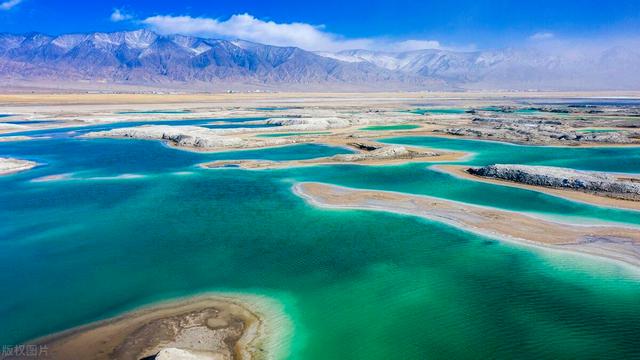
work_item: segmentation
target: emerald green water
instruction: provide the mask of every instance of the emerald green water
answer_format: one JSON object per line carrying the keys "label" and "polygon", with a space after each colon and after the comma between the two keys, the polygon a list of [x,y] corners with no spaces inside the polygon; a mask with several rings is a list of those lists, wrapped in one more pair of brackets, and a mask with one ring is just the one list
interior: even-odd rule
{"label": "emerald green water", "polygon": [[292,109],[288,107],[258,107],[254,109],[258,111],[282,111]]}
{"label": "emerald green water", "polygon": [[[206,155],[175,150],[151,141],[63,139],[0,143],[0,154],[47,163],[30,171],[0,178],[0,285],[4,290],[0,300],[0,344],[11,344],[109,316],[161,299],[215,290],[265,294],[283,302],[295,325],[290,357],[295,359],[560,358],[630,359],[640,357],[640,275],[613,263],[507,244],[422,219],[379,212],[319,209],[309,205],[290,192],[296,181],[320,181],[363,188],[375,188],[425,194],[510,209],[601,221],[638,223],[638,212],[598,208],[528,191],[456,179],[420,164],[393,167],[327,166],[261,171],[199,169],[195,164],[216,159],[286,159],[319,157],[339,153],[344,149],[310,145]],[[551,149],[449,139],[412,137],[386,140],[391,142],[477,152],[476,156],[464,161],[475,164],[515,161],[617,171],[640,172],[640,150],[633,148]],[[32,182],[35,178],[68,172],[83,180]],[[120,178],[121,174],[139,174],[139,178]]]}
{"label": "emerald green water", "polygon": [[370,126],[362,128],[359,130],[375,131],[396,130],[403,130],[416,129],[421,127],[418,125],[404,124],[403,125],[399,125],[377,126]]}

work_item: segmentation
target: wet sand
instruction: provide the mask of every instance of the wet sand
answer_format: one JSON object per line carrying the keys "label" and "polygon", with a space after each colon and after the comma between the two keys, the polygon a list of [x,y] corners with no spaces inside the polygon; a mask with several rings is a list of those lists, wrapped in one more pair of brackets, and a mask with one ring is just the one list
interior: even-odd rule
{"label": "wet sand", "polygon": [[617,261],[636,267],[640,267],[640,228],[628,227],[620,225],[601,225],[595,226],[558,222],[526,214],[473,205],[437,198],[392,192],[354,189],[319,183],[299,183],[294,186],[294,192],[316,206],[331,208],[338,208],[376,210],[423,217],[432,220],[445,223],[470,232],[507,241],[587,254]]}
{"label": "wet sand", "polygon": [[247,295],[229,295],[209,294],[157,304],[127,313],[117,317],[72,329],[28,342],[46,350],[46,355],[38,358],[45,359],[81,359],[85,360],[128,359],[140,359],[152,357],[163,349],[176,348],[211,359],[259,359],[276,358],[282,356],[281,349],[274,347],[275,341],[288,341],[284,336],[290,329],[290,323],[284,314],[269,299]]}
{"label": "wet sand", "polygon": [[[438,170],[456,177],[468,180],[518,188],[540,192],[550,195],[573,201],[581,202],[593,205],[634,210],[640,210],[640,201],[627,200],[609,197],[592,193],[584,192],[576,190],[552,188],[518,183],[510,181],[498,179],[481,177],[470,174],[465,170],[470,166],[452,165],[435,165],[430,169]],[[629,177],[637,177],[629,173]]]}

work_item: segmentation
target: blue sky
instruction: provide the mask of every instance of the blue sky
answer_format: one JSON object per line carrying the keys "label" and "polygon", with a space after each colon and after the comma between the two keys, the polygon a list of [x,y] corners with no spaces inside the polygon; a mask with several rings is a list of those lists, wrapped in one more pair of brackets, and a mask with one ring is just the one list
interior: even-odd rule
{"label": "blue sky", "polygon": [[544,0],[529,1],[483,0],[437,1],[381,0],[357,1],[339,0],[309,1],[292,0],[262,1],[232,0],[182,1],[145,0],[132,2],[112,1],[0,0],[0,32],[20,33],[34,31],[52,34],[146,28],[165,33],[184,33],[213,37],[240,38],[277,45],[293,45],[315,50],[338,50],[349,47],[377,48],[394,47],[401,50],[423,47],[466,48],[486,48],[510,46],[523,42],[556,39],[585,39],[619,37],[639,38],[640,30],[640,0],[603,1],[587,0],[582,1]]}

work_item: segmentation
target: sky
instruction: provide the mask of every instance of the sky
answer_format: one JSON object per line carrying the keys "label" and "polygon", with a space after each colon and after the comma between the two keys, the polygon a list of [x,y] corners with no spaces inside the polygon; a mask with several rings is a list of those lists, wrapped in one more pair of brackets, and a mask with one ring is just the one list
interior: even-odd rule
{"label": "sky", "polygon": [[36,31],[54,35],[65,33],[130,30],[144,28],[165,34],[177,33],[215,38],[242,39],[273,45],[302,47],[308,50],[333,51],[355,48],[377,50],[400,51],[430,48],[465,50],[510,47],[525,43],[560,41],[593,41],[597,38],[606,43],[611,39],[640,39],[640,0],[573,0],[461,0],[457,1],[403,0],[327,0],[321,1],[287,0],[244,0],[168,1],[162,0],[114,1],[0,0],[0,32],[23,33]]}

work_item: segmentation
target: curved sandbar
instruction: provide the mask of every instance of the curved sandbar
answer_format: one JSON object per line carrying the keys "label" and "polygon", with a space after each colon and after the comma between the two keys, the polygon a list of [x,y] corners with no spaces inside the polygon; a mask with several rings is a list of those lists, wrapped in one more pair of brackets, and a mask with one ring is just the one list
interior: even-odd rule
{"label": "curved sandbar", "polygon": [[86,360],[117,359],[138,359],[151,358],[162,352],[163,356],[177,353],[198,356],[203,359],[275,359],[285,357],[287,341],[291,331],[291,324],[279,304],[270,299],[258,296],[235,294],[208,294],[185,299],[167,302],[133,311],[117,317],[76,328],[32,341],[27,343],[46,347],[46,356],[42,359],[82,359]]}
{"label": "curved sandbar", "polygon": [[557,222],[519,213],[457,202],[438,198],[383,191],[361,190],[318,183],[299,183],[294,186],[294,192],[311,203],[320,207],[377,210],[422,217],[447,224],[485,236],[532,245],[538,245],[560,250],[567,250],[615,260],[638,267],[640,263],[640,229],[618,225],[604,226],[589,226]]}
{"label": "curved sandbar", "polygon": [[0,157],[0,175],[7,175],[28,170],[38,165],[37,163],[32,161],[19,159],[9,158],[4,158]]}
{"label": "curved sandbar", "polygon": [[470,166],[456,165],[434,165],[430,169],[438,170],[456,177],[474,181],[518,188],[535,191],[573,201],[581,202],[593,205],[634,210],[640,210],[640,201],[627,200],[600,195],[593,193],[567,189],[563,188],[556,188],[539,186],[526,184],[495,178],[482,177],[470,174],[467,170]]}
{"label": "curved sandbar", "polygon": [[[388,146],[371,142],[376,148],[372,150],[365,150],[358,148],[359,152],[354,154],[341,154],[328,157],[301,160],[281,161],[257,160],[221,160],[200,164],[201,167],[208,168],[228,168],[230,167],[248,169],[272,169],[321,165],[349,164],[354,165],[393,165],[414,162],[452,161],[464,155],[461,153],[438,153],[418,148],[409,148],[402,146]],[[348,144],[349,146],[354,147],[354,144]]]}

